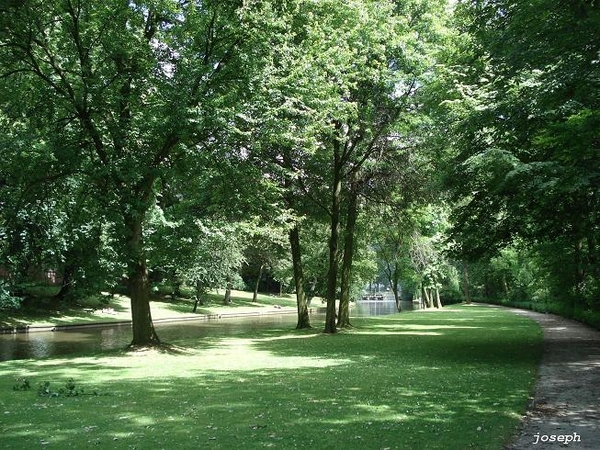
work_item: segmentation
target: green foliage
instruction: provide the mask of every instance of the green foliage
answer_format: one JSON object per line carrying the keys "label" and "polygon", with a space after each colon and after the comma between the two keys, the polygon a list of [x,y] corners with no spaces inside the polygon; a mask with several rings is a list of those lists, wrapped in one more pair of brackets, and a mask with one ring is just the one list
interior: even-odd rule
{"label": "green foliage", "polygon": [[[51,387],[51,382],[46,381],[38,386],[37,392],[39,396],[46,397],[74,397],[84,395],[84,389],[77,386],[73,378],[69,378],[64,386],[55,391]],[[18,384],[12,387],[14,391],[29,391],[31,388],[30,380],[23,378],[18,380]],[[98,395],[95,391],[90,395]]]}
{"label": "green foliage", "polygon": [[[455,19],[463,32],[458,49],[446,67],[446,87],[451,93],[442,104],[451,133],[446,181],[455,203],[451,238],[457,257],[471,261],[491,261],[490,271],[504,279],[504,295],[514,300],[527,298],[537,301],[565,302],[566,309],[598,308],[600,277],[598,266],[600,230],[597,226],[600,206],[596,193],[600,188],[600,174],[597,157],[599,147],[600,67],[597,62],[599,47],[595,37],[600,21],[600,10],[588,2],[578,2],[565,6],[556,1],[521,2],[512,0],[495,2],[459,2]],[[509,255],[501,252],[515,244],[526,250],[518,260],[519,268],[502,265],[510,261]]]}
{"label": "green foliage", "polygon": [[39,385],[37,392],[40,397],[50,397],[54,398],[59,397],[76,397],[84,395],[90,395],[95,396],[99,395],[97,391],[87,392],[81,387],[76,384],[74,378],[69,378],[65,384],[57,390],[53,390],[49,381],[45,381],[45,382]]}
{"label": "green foliage", "polygon": [[153,268],[173,275],[172,280],[186,283],[198,290],[198,295],[202,295],[211,289],[224,288],[228,281],[239,278],[238,274],[244,262],[243,224],[236,224],[224,223],[219,220],[195,221],[172,223],[163,223],[161,227],[150,229],[149,241],[152,245],[150,252],[150,263]]}
{"label": "green foliage", "polygon": [[450,225],[448,221],[448,208],[444,205],[426,204],[422,206],[415,202],[410,209],[398,211],[388,206],[376,210],[378,215],[374,227],[373,237],[380,264],[380,271],[386,284],[406,298],[413,296],[420,297],[422,288],[439,290],[443,299],[448,299],[454,303],[459,297],[459,277],[457,271],[445,254],[445,236]]}
{"label": "green foliage", "polygon": [[9,285],[2,280],[0,280],[0,310],[11,309],[17,309],[20,307],[23,300],[21,297],[16,296],[12,293]]}
{"label": "green foliage", "polygon": [[31,386],[29,380],[25,378],[21,378],[17,380],[17,384],[13,386],[13,390],[18,391],[27,391],[31,389]]}
{"label": "green foliage", "polygon": [[[132,300],[138,312],[133,314],[135,342],[156,338],[151,329],[146,274],[147,247],[144,241],[144,220],[159,198],[158,189],[193,171],[206,174],[201,162],[213,157],[226,168],[247,157],[234,125],[259,85],[272,49],[266,36],[275,30],[276,12],[267,1],[245,5],[237,1],[209,2],[150,1],[142,4],[110,0],[100,4],[89,0],[74,2],[34,0],[4,8],[0,22],[0,92],[5,103],[0,121],[3,130],[2,149],[9,151],[8,189],[1,189],[11,201],[6,220],[11,238],[6,252],[20,274],[26,274],[33,257],[39,266],[64,266],[64,272],[83,289],[93,285],[93,275],[106,275],[95,261],[103,261],[130,280]],[[177,195],[190,196],[190,190],[181,190]]]}

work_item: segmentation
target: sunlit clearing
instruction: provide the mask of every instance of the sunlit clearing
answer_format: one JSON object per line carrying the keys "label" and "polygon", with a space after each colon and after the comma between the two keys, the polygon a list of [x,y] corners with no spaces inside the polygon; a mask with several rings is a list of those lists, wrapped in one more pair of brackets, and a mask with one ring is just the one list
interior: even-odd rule
{"label": "sunlit clearing", "polygon": [[[96,380],[111,380],[114,376],[114,369],[119,369],[120,379],[145,379],[150,374],[155,377],[163,377],[184,378],[210,371],[253,371],[271,369],[322,368],[350,364],[351,360],[338,358],[295,356],[284,356],[268,351],[258,349],[257,344],[263,339],[222,339],[209,348],[197,349],[187,349],[176,354],[167,354],[158,350],[150,349],[124,355],[91,358],[87,357],[76,358],[67,360],[57,359],[33,362],[34,366],[45,372],[54,371],[57,375],[64,372],[70,376],[77,376],[80,369],[82,376],[92,366],[98,367],[95,372]],[[31,371],[26,376],[36,376],[35,372]],[[267,338],[264,340],[277,340],[277,338]]]}

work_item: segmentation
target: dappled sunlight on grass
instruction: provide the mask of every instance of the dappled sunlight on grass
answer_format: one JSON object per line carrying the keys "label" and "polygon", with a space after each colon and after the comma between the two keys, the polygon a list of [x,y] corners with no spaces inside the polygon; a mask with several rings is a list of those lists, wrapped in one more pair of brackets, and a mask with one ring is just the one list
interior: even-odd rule
{"label": "dappled sunlight on grass", "polygon": [[[302,339],[318,335],[293,335],[255,339],[231,338],[217,339],[211,346],[199,348],[183,348],[176,352],[171,353],[152,348],[103,356],[40,360],[24,363],[28,368],[26,376],[34,376],[38,373],[53,373],[54,377],[69,372],[78,376],[89,371],[91,367],[95,367],[95,379],[101,381],[109,381],[114,374],[114,370],[119,370],[119,379],[145,379],[150,375],[145,369],[152,368],[151,376],[157,377],[185,378],[209,371],[252,371],[264,369],[290,369],[310,367],[320,368],[352,363],[351,359],[330,358],[323,356],[308,357],[279,355],[269,351],[258,349],[255,344],[281,339]],[[0,376],[4,372],[0,370]]]}
{"label": "dappled sunlight on grass", "polygon": [[[449,322],[443,318],[460,316],[460,308],[453,312],[402,314],[388,317],[355,319],[355,329],[331,337],[315,330],[275,330],[251,332],[233,337],[178,341],[168,350],[148,349],[134,352],[112,351],[90,356],[4,362],[0,367],[0,428],[6,448],[33,448],[42,445],[48,448],[173,448],[354,448],[435,449],[458,448],[500,449],[512,432],[526,404],[535,376],[541,346],[539,329],[530,320],[494,310],[463,309],[463,321]],[[40,397],[34,392],[11,391],[16,378],[27,377],[34,387],[47,380],[58,387],[71,377],[87,392],[96,391],[99,395]]]}
{"label": "dappled sunlight on grass", "polygon": [[158,318],[169,315],[169,312],[188,315],[199,314],[224,314],[231,313],[238,314],[242,312],[257,312],[257,308],[262,308],[267,309],[275,307],[282,308],[296,308],[295,298],[283,297],[259,294],[256,303],[253,299],[253,293],[244,291],[239,291],[233,290],[231,298],[231,303],[227,305],[223,305],[224,292],[214,292],[206,295],[204,300],[205,304],[200,305],[196,313],[192,312],[195,301],[190,298],[172,298],[154,297],[151,304],[153,312],[153,317]]}
{"label": "dappled sunlight on grass", "polygon": [[257,343],[260,342],[276,341],[294,339],[300,339],[315,338],[321,335],[318,333],[314,332],[310,334],[287,334],[268,337],[264,337],[259,339],[252,339],[252,341]]}
{"label": "dappled sunlight on grass", "polygon": [[430,325],[408,324],[404,324],[388,325],[385,324],[381,325],[374,325],[369,328],[382,329],[395,329],[418,330],[440,330],[444,329],[448,330],[467,329],[478,329],[482,327],[474,326],[467,326],[445,325]]}
{"label": "dappled sunlight on grass", "polygon": [[393,331],[389,329],[383,330],[359,331],[354,331],[353,334],[362,335],[390,335],[388,336],[397,335],[404,335],[427,336],[439,336],[443,335],[443,333],[424,331]]}

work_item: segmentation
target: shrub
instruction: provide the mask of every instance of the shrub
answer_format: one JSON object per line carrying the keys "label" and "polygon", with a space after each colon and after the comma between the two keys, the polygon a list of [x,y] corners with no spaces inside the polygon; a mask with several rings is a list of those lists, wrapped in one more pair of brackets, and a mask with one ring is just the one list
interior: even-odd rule
{"label": "shrub", "polygon": [[13,295],[8,285],[4,281],[0,281],[0,310],[16,309],[20,308],[23,298]]}

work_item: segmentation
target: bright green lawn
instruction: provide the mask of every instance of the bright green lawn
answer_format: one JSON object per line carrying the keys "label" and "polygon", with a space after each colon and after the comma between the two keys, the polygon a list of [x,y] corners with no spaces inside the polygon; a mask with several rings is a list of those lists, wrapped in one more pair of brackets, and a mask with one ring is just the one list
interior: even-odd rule
{"label": "bright green lawn", "polygon": [[[493,308],[461,306],[437,312],[416,312],[384,317],[353,320],[358,329],[333,335],[323,335],[320,328],[301,332],[279,329],[228,338],[173,342],[176,351],[111,352],[45,360],[14,361],[0,364],[0,447],[4,449],[64,448],[167,449],[256,449],[268,447],[284,449],[501,449],[518,423],[532,388],[541,351],[541,334],[538,326],[529,319]],[[44,397],[37,394],[36,387],[48,380],[54,392],[71,379],[86,392],[97,390],[100,395]],[[17,379],[26,377],[34,388],[29,391],[12,391]]]}

